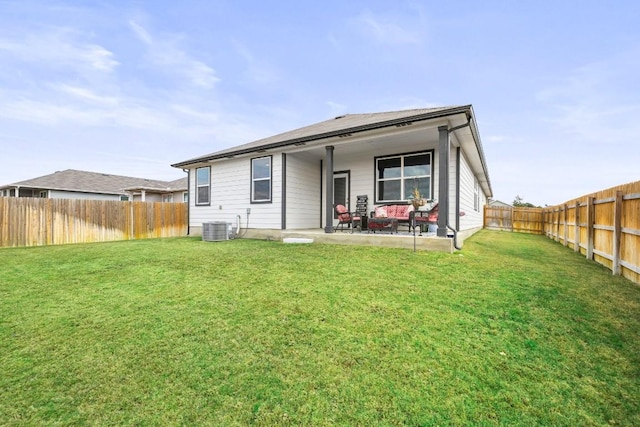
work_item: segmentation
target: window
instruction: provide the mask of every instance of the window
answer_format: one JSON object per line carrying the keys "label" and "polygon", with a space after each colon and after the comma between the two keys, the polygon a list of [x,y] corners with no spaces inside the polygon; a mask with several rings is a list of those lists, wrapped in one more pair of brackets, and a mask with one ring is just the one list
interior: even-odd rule
{"label": "window", "polygon": [[376,166],[376,202],[393,202],[407,200],[417,186],[422,198],[431,199],[432,195],[431,187],[432,185],[431,172],[432,152],[424,152],[386,157],[375,158]]}
{"label": "window", "polygon": [[188,192],[184,192],[183,195],[183,201],[184,203],[188,203],[189,199],[188,196]]}
{"label": "window", "polygon": [[120,197],[120,201],[129,201],[129,196],[127,195],[121,195]]}
{"label": "window", "polygon": [[166,194],[162,196],[162,202],[166,203],[170,203],[173,202],[173,195],[171,194]]}
{"label": "window", "polygon": [[196,169],[196,205],[210,205],[210,167],[202,167]]}
{"label": "window", "polygon": [[251,159],[251,203],[262,203],[271,202],[271,176],[272,172],[271,167],[271,156],[263,157]]}
{"label": "window", "polygon": [[42,198],[46,198],[48,197],[48,193],[45,189],[45,191],[40,191],[39,193],[39,197]]}

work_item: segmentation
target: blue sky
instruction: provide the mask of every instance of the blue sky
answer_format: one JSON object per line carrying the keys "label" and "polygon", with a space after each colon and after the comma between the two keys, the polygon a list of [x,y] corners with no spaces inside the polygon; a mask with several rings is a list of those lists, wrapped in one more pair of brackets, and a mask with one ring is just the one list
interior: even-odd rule
{"label": "blue sky", "polygon": [[365,1],[294,2],[290,1],[64,1],[0,0],[0,184],[6,184],[70,168],[166,180],[184,176],[172,163],[345,114],[464,104],[474,105],[495,198],[511,203],[516,195],[536,205],[557,204],[594,191],[640,179],[640,2],[630,1]]}

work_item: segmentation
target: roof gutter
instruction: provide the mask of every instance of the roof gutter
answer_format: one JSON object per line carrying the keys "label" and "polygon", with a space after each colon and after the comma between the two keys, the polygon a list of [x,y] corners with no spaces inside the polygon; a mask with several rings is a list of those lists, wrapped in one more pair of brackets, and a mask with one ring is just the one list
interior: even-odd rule
{"label": "roof gutter", "polygon": [[[479,155],[482,166],[487,182],[487,186],[489,190],[490,194],[488,194],[488,197],[493,197],[493,191],[492,193],[491,183],[489,175],[485,157],[476,123],[474,121],[473,125],[470,125],[470,129],[475,143],[476,145],[476,149]],[[469,116],[469,120],[470,122],[473,115]],[[470,111],[472,108],[470,106]]]}
{"label": "roof gutter", "polygon": [[334,137],[339,137],[345,135],[400,125],[411,122],[423,121],[463,113],[469,114],[471,106],[467,105],[444,110],[391,120],[334,131],[313,135],[298,138],[249,148],[216,154],[173,164],[172,167],[181,168],[189,165],[251,153],[261,151],[295,145],[302,145],[308,142]]}

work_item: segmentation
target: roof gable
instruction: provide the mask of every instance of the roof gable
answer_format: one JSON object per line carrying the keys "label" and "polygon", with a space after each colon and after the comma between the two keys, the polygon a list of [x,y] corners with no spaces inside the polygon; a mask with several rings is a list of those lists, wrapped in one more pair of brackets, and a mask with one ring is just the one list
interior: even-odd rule
{"label": "roof gable", "polygon": [[411,122],[432,119],[463,112],[471,106],[454,106],[372,113],[356,114],[348,114],[265,138],[177,163],[171,166],[176,167],[182,167],[193,164],[226,157],[254,152],[261,150],[305,143],[311,141],[353,133]]}

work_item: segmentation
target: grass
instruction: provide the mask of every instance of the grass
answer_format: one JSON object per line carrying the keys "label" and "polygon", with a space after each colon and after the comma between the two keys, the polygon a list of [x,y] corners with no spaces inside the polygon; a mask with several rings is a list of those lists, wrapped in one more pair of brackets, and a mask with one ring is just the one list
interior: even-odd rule
{"label": "grass", "polygon": [[0,250],[0,425],[10,425],[421,425],[640,426],[640,288],[544,237],[483,231],[466,241],[463,252],[448,254],[389,249],[323,245],[285,245],[275,242],[241,240],[211,244],[188,238]]}

